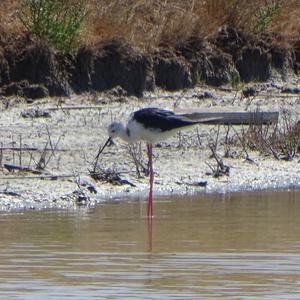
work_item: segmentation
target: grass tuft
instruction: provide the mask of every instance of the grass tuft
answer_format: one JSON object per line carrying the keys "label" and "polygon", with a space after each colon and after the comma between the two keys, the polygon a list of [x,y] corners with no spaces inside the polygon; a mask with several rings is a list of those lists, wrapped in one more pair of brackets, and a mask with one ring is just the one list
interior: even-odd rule
{"label": "grass tuft", "polygon": [[20,10],[17,11],[17,16],[28,32],[40,39],[46,40],[58,50],[62,52],[68,53],[75,48],[78,43],[78,36],[81,29],[82,29],[83,23],[87,16],[87,10],[81,1],[73,4],[58,0],[21,0],[21,5]]}

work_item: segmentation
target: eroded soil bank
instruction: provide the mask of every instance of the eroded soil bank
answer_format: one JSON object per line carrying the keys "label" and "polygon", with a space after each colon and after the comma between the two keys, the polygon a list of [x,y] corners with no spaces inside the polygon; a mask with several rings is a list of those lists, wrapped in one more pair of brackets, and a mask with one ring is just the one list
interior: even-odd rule
{"label": "eroded soil bank", "polygon": [[201,82],[213,86],[220,86],[226,84],[235,85],[241,82],[265,82],[276,76],[283,80],[287,80],[292,76],[300,72],[300,41],[295,41],[294,46],[286,47],[279,43],[280,38],[273,35],[263,35],[255,39],[231,28],[223,28],[216,36],[210,39],[192,38],[175,46],[163,45],[157,48],[151,48],[142,51],[122,40],[113,40],[103,45],[91,48],[82,48],[73,54],[67,54],[57,53],[45,43],[34,42],[29,36],[16,40],[0,39],[0,94],[5,96],[16,95],[31,99],[35,99],[50,96],[69,96],[75,93],[79,94],[87,92],[101,92],[119,86],[118,92],[119,96],[129,95],[142,96],[145,92],[154,91],[156,87],[171,91],[194,87]]}
{"label": "eroded soil bank", "polygon": [[[283,93],[287,84],[276,81],[244,88],[244,91],[255,89],[255,95],[246,98],[243,91],[227,88],[211,88],[204,86],[174,93],[157,90],[152,93],[145,93],[144,97],[117,97],[107,93],[79,96],[47,98],[29,103],[25,99],[7,98],[1,102],[1,144],[0,205],[2,209],[22,208],[65,207],[76,205],[88,205],[114,198],[122,199],[127,196],[140,195],[147,198],[148,179],[141,167],[138,172],[132,153],[137,161],[146,166],[145,144],[138,145],[134,150],[121,141],[116,140],[116,144],[107,148],[100,158],[98,166],[103,170],[119,175],[109,183],[104,181],[95,181],[90,174],[98,150],[107,138],[106,126],[114,119],[126,120],[131,112],[142,107],[153,106],[180,111],[251,111],[255,110],[289,112],[291,118],[297,120],[300,110],[300,95],[293,93]],[[236,146],[233,141],[238,139],[248,127],[242,126],[206,126],[190,128],[154,147],[155,195],[168,193],[225,192],[298,186],[300,182],[299,162],[297,157],[289,161],[275,159],[272,154],[266,155]],[[220,177],[214,177],[210,174],[216,166],[216,160],[212,157],[209,145],[214,144],[218,155],[229,168],[228,174]],[[289,86],[299,86],[299,78],[289,81]],[[22,171],[11,166],[22,166]]]}

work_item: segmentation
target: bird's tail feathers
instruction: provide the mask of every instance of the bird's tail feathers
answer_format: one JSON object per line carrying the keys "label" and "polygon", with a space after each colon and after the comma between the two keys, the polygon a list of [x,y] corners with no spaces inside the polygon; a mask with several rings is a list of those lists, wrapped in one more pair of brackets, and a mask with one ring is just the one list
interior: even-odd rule
{"label": "bird's tail feathers", "polygon": [[193,114],[181,114],[176,116],[179,116],[187,121],[189,121],[195,124],[217,124],[222,123],[223,117],[214,117],[198,118]]}

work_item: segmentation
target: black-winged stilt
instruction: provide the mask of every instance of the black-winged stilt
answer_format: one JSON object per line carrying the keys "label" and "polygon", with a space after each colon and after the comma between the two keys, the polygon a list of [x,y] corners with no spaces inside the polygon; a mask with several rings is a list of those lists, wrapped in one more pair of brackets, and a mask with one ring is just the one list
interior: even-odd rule
{"label": "black-winged stilt", "polygon": [[153,206],[152,195],[154,178],[152,160],[152,147],[153,143],[160,141],[172,135],[185,127],[203,123],[211,122],[212,118],[196,121],[188,120],[188,114],[175,114],[174,112],[157,108],[144,108],[132,113],[128,121],[126,127],[123,123],[116,121],[111,123],[108,127],[108,133],[109,137],[105,144],[99,151],[96,158],[98,158],[101,153],[114,137],[118,137],[129,143],[133,143],[142,140],[147,142],[148,165],[149,171],[149,181],[150,185],[148,201],[148,217],[153,217]]}

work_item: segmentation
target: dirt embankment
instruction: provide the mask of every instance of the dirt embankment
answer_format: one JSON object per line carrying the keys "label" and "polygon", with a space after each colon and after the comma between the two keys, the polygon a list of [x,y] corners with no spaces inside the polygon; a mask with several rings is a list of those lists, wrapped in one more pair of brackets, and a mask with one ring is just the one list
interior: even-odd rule
{"label": "dirt embankment", "polygon": [[175,47],[165,46],[142,52],[124,41],[120,40],[113,40],[103,46],[79,49],[77,53],[64,55],[56,52],[46,44],[32,41],[29,37],[18,40],[1,41],[0,46],[0,94],[4,96],[17,95],[32,99],[50,96],[67,96],[74,93],[80,94],[86,92],[108,90],[120,85],[123,94],[140,96],[146,91],[152,91],[157,87],[171,91],[194,87],[197,83],[201,82],[214,86],[229,84],[234,85],[240,82],[259,81],[266,81],[278,74],[285,81],[292,75],[300,73],[300,41],[296,42],[293,48],[286,48],[275,43],[273,37],[265,35],[258,39],[254,40],[238,31],[230,28],[223,28],[214,38],[208,39],[192,38],[183,44],[179,44]]}

